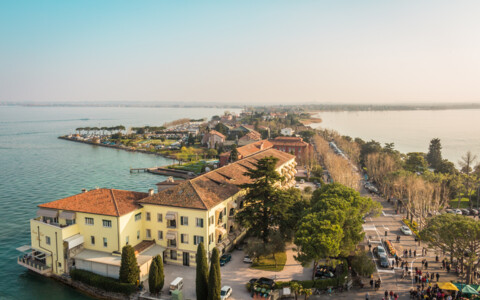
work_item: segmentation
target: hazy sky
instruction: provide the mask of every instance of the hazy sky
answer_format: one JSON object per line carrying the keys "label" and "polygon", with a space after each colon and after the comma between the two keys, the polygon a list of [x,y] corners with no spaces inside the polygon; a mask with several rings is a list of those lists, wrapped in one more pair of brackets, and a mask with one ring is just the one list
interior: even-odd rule
{"label": "hazy sky", "polygon": [[84,1],[41,1],[3,0],[0,4],[0,101],[164,101],[249,103],[378,102],[388,103],[409,102],[480,102],[480,1],[407,1],[360,1],[184,1]]}

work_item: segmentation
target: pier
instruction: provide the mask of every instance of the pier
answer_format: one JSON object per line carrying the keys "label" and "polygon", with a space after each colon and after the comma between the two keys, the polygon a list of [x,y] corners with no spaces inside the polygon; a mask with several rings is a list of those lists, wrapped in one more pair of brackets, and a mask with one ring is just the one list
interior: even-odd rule
{"label": "pier", "polygon": [[182,170],[172,169],[159,167],[155,167],[153,168],[130,168],[130,173],[135,173],[146,172],[159,175],[166,176],[170,176],[178,178],[191,179],[196,177],[197,176],[195,173],[187,171]]}

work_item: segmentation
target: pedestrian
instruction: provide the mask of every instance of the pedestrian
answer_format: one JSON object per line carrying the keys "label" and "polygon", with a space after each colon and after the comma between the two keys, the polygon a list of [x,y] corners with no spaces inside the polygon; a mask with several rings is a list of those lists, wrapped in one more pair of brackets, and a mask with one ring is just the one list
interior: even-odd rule
{"label": "pedestrian", "polygon": [[398,269],[399,262],[398,258],[396,261],[396,266]]}
{"label": "pedestrian", "polygon": [[435,280],[434,279],[435,273],[432,272],[430,279],[431,277],[431,281]]}
{"label": "pedestrian", "polygon": [[[374,285],[374,282],[373,277],[370,281],[370,285],[372,289]],[[368,293],[367,294],[368,296]]]}
{"label": "pedestrian", "polygon": [[445,269],[446,267],[446,263],[444,258],[442,261],[442,269]]}
{"label": "pedestrian", "polygon": [[436,262],[439,262],[439,256],[437,254],[435,260],[436,258]]}
{"label": "pedestrian", "polygon": [[388,290],[385,290],[384,294],[385,296],[385,298],[387,298],[389,293]]}
{"label": "pedestrian", "polygon": [[449,273],[451,268],[450,264],[447,264],[446,269],[447,269],[447,273]]}
{"label": "pedestrian", "polygon": [[412,257],[412,251],[413,250],[409,249],[409,257]]}
{"label": "pedestrian", "polygon": [[390,295],[389,293],[391,300],[394,296],[394,292],[392,291],[390,291]]}
{"label": "pedestrian", "polygon": [[414,257],[416,257],[416,250],[414,250]]}
{"label": "pedestrian", "polygon": [[[369,294],[367,291],[366,296],[366,298],[364,299],[369,300]],[[373,282],[373,281],[372,280],[372,282]]]}
{"label": "pedestrian", "polygon": [[369,250],[370,253],[371,251],[372,244],[371,246],[370,242],[370,240],[368,244]]}
{"label": "pedestrian", "polygon": [[437,271],[436,276],[437,283],[439,281],[440,275]]}
{"label": "pedestrian", "polygon": [[428,269],[428,261],[425,261],[425,269]]}

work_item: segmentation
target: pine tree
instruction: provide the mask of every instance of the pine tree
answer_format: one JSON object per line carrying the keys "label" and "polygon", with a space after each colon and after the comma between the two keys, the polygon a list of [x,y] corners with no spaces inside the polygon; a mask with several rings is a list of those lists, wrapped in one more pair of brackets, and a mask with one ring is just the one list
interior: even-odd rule
{"label": "pine tree", "polygon": [[229,161],[232,162],[234,162],[238,160],[238,158],[239,152],[238,154],[237,146],[234,144],[232,147],[232,149],[230,153]]}
{"label": "pine tree", "polygon": [[137,284],[139,277],[139,269],[134,249],[131,245],[127,245],[122,248],[122,254],[120,270],[119,274],[119,278],[121,282],[126,283]]}
{"label": "pine tree", "polygon": [[157,295],[159,291],[158,290],[158,266],[155,260],[154,258],[150,266],[148,281],[149,285],[149,290],[151,294]]}
{"label": "pine tree", "polygon": [[440,139],[436,138],[435,138],[430,141],[429,150],[427,155],[426,158],[430,166],[436,170],[440,168],[442,164],[442,159],[441,148],[442,148]]}
{"label": "pine tree", "polygon": [[220,300],[221,294],[220,296],[221,290],[221,275],[219,257],[219,252],[217,248],[214,248],[213,251],[211,259],[211,263],[208,282],[208,300]]}
{"label": "pine tree", "polygon": [[197,247],[196,262],[196,296],[198,300],[208,300],[208,263],[204,246],[202,241]]}

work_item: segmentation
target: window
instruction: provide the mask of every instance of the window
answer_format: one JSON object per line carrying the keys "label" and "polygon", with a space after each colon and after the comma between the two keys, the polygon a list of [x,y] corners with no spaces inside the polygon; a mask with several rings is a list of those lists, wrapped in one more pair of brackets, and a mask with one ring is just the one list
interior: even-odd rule
{"label": "window", "polygon": [[146,238],[151,238],[151,230],[150,229],[146,229]]}
{"label": "window", "polygon": [[204,240],[203,236],[194,236],[194,245],[198,245],[200,243],[204,241]]}
{"label": "window", "polygon": [[146,212],[146,221],[150,221],[151,220],[151,216],[150,212]]}
{"label": "window", "polygon": [[95,237],[93,236],[91,236],[91,245],[95,245]]}
{"label": "window", "polygon": [[214,236],[212,232],[209,236],[209,244],[211,244],[214,240]]}
{"label": "window", "polygon": [[223,215],[226,215],[227,211],[227,209],[228,208],[224,207]]}
{"label": "window", "polygon": [[129,236],[126,236],[126,245],[130,244],[129,243]]}
{"label": "window", "polygon": [[202,228],[203,228],[203,220],[204,222],[203,218],[196,218],[196,226]]}
{"label": "window", "polygon": [[210,216],[208,219],[209,223],[208,225],[210,226],[211,225],[214,223],[214,216]]}
{"label": "window", "polygon": [[240,203],[240,208],[241,210],[244,206],[244,202],[243,199]]}
{"label": "window", "polygon": [[167,220],[167,228],[176,228],[176,220]]}
{"label": "window", "polygon": [[234,208],[230,208],[229,215],[229,216],[233,216],[234,214]]}
{"label": "window", "polygon": [[71,225],[76,224],[76,220],[74,219],[71,220],[67,219],[66,222],[67,225]]}
{"label": "window", "polygon": [[137,213],[135,216],[135,221],[137,221],[141,220],[141,213]]}
{"label": "window", "polygon": [[157,222],[163,222],[163,215],[161,213],[157,213]]}
{"label": "window", "polygon": [[112,221],[110,220],[102,220],[103,224],[103,227],[111,228],[112,226]]}
{"label": "window", "polygon": [[46,236],[46,244],[49,245],[51,244],[51,240],[49,236]]}
{"label": "window", "polygon": [[181,234],[181,243],[183,243],[188,244],[188,234]]}
{"label": "window", "polygon": [[107,237],[106,239],[104,236],[103,241],[103,245],[104,247],[108,247]]}
{"label": "window", "polygon": [[85,217],[85,224],[88,225],[94,225],[94,220],[93,218]]}
{"label": "window", "polygon": [[218,224],[217,225],[222,223],[223,216],[223,212],[220,212],[219,215],[218,220]]}
{"label": "window", "polygon": [[183,216],[182,215],[180,219],[181,221],[181,225],[187,226],[188,224],[188,217]]}
{"label": "window", "polygon": [[177,260],[177,251],[175,250],[170,250],[170,258],[173,260]]}
{"label": "window", "polygon": [[158,240],[163,240],[163,231],[158,231]]}

